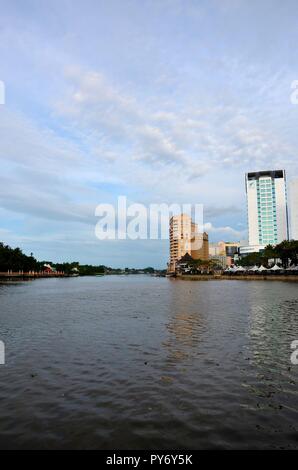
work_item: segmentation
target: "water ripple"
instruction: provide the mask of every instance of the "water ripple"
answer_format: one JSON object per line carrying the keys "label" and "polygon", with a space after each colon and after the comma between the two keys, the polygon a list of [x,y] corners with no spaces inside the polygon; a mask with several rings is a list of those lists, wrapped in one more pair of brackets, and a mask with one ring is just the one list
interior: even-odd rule
{"label": "water ripple", "polygon": [[291,342],[298,337],[298,308],[297,287],[290,283],[253,281],[183,282],[140,276],[112,276],[100,278],[52,279],[0,286],[0,337],[6,344],[6,365],[0,367],[0,448],[97,448],[112,449],[197,448],[238,449],[247,448],[297,448],[298,396],[298,367],[290,364]]}

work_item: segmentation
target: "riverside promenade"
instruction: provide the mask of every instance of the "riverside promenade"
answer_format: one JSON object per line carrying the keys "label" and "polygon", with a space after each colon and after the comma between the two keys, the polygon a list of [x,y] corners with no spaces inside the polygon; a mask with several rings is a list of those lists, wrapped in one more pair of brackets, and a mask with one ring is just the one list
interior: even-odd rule
{"label": "riverside promenade", "polygon": [[55,272],[51,273],[42,271],[40,272],[31,271],[27,272],[19,271],[15,272],[11,271],[8,271],[4,272],[0,272],[0,279],[22,279],[43,278],[63,277],[67,277],[67,275],[63,272]]}
{"label": "riverside promenade", "polygon": [[187,280],[198,281],[227,280],[236,281],[277,281],[298,282],[298,274],[179,274],[172,278],[175,279]]}

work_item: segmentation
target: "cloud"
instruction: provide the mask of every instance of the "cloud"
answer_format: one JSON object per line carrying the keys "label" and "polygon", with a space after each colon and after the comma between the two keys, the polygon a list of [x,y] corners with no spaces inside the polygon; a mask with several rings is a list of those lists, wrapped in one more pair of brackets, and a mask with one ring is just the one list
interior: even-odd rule
{"label": "cloud", "polygon": [[[6,105],[0,108],[1,173],[0,202],[4,216],[1,221],[3,237],[14,232],[16,237],[37,244],[39,235],[44,248],[48,236],[49,245],[56,247],[66,231],[70,252],[77,253],[80,241],[86,240],[90,261],[97,248],[93,238],[94,208],[101,202],[115,202],[118,195],[126,194],[131,201],[147,203],[204,203],[206,226],[214,239],[224,236],[239,239],[243,232],[233,229],[246,223],[244,176],[245,171],[284,167],[290,177],[298,173],[296,153],[298,138],[296,127],[298,108],[290,104],[290,84],[297,76],[295,68],[295,48],[289,48],[289,37],[293,43],[298,39],[295,21],[297,6],[293,1],[291,15],[282,7],[268,8],[268,3],[226,1],[187,5],[179,0],[156,3],[131,1],[89,2],[85,5],[53,0],[48,10],[37,4],[33,11],[6,2],[1,11],[0,54],[2,58],[1,79],[5,81],[7,94]],[[131,248],[127,248],[126,257],[133,256]]]}
{"label": "cloud", "polygon": [[150,163],[154,162],[161,163],[177,163],[181,165],[186,162],[185,153],[177,147],[169,137],[166,137],[160,128],[147,125],[145,125],[136,129],[136,134],[140,140],[138,146],[139,150],[137,158]]}
{"label": "cloud", "polygon": [[223,236],[228,236],[233,238],[231,239],[239,240],[239,241],[243,239],[243,237],[247,234],[246,230],[236,230],[230,226],[218,227],[213,226],[213,224],[209,222],[208,222],[204,224],[204,230],[212,236],[217,235],[218,239],[218,235]]}
{"label": "cloud", "polygon": [[72,67],[65,72],[69,90],[56,105],[56,110],[59,116],[68,120],[68,125],[74,134],[79,134],[85,145],[97,156],[102,152],[102,157],[112,155],[113,162],[125,160],[130,169],[139,170],[142,163],[149,165],[153,171],[168,171],[161,166],[174,165],[176,174],[182,171],[186,182],[194,181],[214,171],[214,165],[223,172],[230,163],[240,167],[261,166],[270,159],[272,164],[278,163],[279,154],[291,161],[294,150],[292,146],[287,144],[274,133],[264,126],[262,117],[258,117],[257,122],[250,117],[249,110],[238,106],[211,105],[200,108],[186,104],[178,110],[175,102],[168,101],[163,110],[162,103],[149,98],[141,102],[134,96],[110,83],[102,73],[86,71],[77,67]]}

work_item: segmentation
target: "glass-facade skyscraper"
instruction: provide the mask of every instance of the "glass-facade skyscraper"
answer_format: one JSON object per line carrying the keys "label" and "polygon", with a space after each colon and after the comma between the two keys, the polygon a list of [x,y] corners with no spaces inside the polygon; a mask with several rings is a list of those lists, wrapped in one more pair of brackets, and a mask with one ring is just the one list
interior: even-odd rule
{"label": "glass-facade skyscraper", "polygon": [[247,173],[246,178],[247,205],[248,215],[248,223],[249,245],[256,246],[265,246],[269,244],[275,245],[289,238],[287,201],[286,186],[286,176],[284,170],[276,170],[274,171],[266,171]]}
{"label": "glass-facade skyscraper", "polygon": [[296,178],[291,181],[289,186],[290,192],[289,197],[290,195],[290,238],[293,239],[298,240],[298,178]]}

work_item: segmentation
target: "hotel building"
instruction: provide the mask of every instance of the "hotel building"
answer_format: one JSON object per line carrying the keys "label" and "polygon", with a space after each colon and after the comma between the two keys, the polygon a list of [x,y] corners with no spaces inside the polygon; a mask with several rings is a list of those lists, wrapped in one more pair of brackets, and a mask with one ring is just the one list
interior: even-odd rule
{"label": "hotel building", "polygon": [[248,213],[248,225],[249,245],[254,247],[254,251],[258,251],[269,244],[275,245],[289,238],[287,205],[286,186],[286,178],[284,169],[274,171],[264,171],[249,173],[246,174],[247,209]]}
{"label": "hotel building", "polygon": [[234,262],[234,258],[238,253],[240,246],[240,242],[227,242],[221,241],[217,243],[209,243],[209,256],[214,260],[218,259],[223,267],[231,266]]}
{"label": "hotel building", "polygon": [[291,181],[289,185],[290,207],[290,238],[296,240],[298,240],[298,178],[296,178]]}
{"label": "hotel building", "polygon": [[209,258],[209,248],[208,233],[199,233],[197,225],[192,220],[190,216],[186,214],[181,214],[176,216],[171,217],[169,230],[170,234],[170,252],[169,271],[171,272],[175,271],[177,261],[179,260],[187,253],[194,259],[200,259],[206,262]]}

